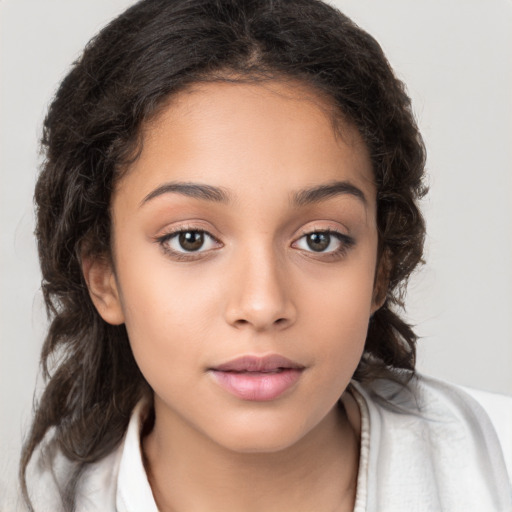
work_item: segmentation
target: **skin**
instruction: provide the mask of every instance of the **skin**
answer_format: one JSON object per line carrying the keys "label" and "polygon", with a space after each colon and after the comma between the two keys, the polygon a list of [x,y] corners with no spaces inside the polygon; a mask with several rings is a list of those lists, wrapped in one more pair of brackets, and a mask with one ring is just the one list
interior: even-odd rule
{"label": "skin", "polygon": [[[367,149],[354,127],[342,122],[339,134],[334,131],[328,103],[302,84],[275,82],[252,84],[215,82],[198,85],[173,97],[159,116],[144,128],[142,153],[116,187],[112,201],[113,237],[113,266],[99,260],[84,262],[84,271],[94,303],[104,319],[113,324],[125,323],[136,362],[154,391],[155,426],[143,442],[149,479],[160,511],[258,511],[353,510],[358,464],[358,410],[345,392],[346,409],[338,404],[362,355],[370,315],[379,307],[381,275],[377,268],[376,190]],[[297,383],[277,398],[265,402],[240,399],[220,387],[208,369],[246,354],[253,355],[281,354],[305,367]],[[185,251],[175,231],[208,231],[200,250]],[[177,190],[176,183],[214,186],[223,198],[191,197],[191,189]],[[332,233],[326,250],[311,250],[306,234],[329,230],[341,234],[339,239]],[[342,182],[343,186],[305,202],[305,191]]]}

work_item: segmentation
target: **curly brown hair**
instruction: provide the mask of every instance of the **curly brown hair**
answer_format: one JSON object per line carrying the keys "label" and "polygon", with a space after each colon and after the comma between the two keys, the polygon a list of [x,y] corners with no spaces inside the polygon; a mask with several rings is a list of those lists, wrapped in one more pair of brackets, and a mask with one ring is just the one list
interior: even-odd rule
{"label": "curly brown hair", "polygon": [[66,510],[74,510],[74,487],[84,466],[105,456],[120,442],[135,404],[149,389],[133,358],[124,326],[108,325],[99,315],[91,301],[80,263],[85,250],[89,256],[110,257],[111,227],[110,206],[111,193],[125,166],[136,157],[141,147],[141,127],[157,114],[170,96],[196,82],[215,79],[258,80],[285,77],[300,80],[334,102],[339,116],[356,126],[370,151],[377,188],[377,211],[380,255],[385,255],[388,283],[386,300],[370,321],[364,353],[354,376],[357,381],[392,374],[398,370],[414,373],[416,335],[399,314],[407,279],[422,259],[425,225],[417,203],[426,191],[423,182],[425,151],[403,84],[396,78],[378,43],[338,10],[318,0],[142,0],[126,11],[91,40],[60,86],[45,118],[42,145],[46,157],[35,190],[38,247],[42,274],[42,289],[51,323],[42,351],[41,364],[48,383],[38,403],[31,430],[22,453],[20,476],[24,495],[29,504],[25,470],[35,450],[52,428],[50,442],[78,468],[62,492]]}

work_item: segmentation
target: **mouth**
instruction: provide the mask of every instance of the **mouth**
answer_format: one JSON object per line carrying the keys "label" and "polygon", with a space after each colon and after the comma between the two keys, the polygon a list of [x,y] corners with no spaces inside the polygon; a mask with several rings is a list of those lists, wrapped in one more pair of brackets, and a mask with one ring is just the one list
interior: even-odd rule
{"label": "mouth", "polygon": [[305,367],[289,359],[279,355],[257,356],[246,355],[232,360],[209,369],[214,370],[228,372],[244,372],[269,373],[289,369],[303,369]]}
{"label": "mouth", "polygon": [[271,355],[263,357],[251,356],[243,356],[208,369],[214,379],[224,390],[238,398],[249,401],[268,401],[277,399],[296,384],[300,379],[305,367],[280,355]]}

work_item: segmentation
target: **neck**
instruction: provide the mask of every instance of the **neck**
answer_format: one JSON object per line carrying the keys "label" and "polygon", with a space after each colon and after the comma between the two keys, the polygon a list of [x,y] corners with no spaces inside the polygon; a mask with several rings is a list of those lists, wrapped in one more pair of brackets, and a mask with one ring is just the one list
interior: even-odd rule
{"label": "neck", "polygon": [[[212,512],[223,511],[272,512],[286,510],[302,511],[317,510],[343,512],[353,510],[355,500],[359,446],[358,436],[348,419],[345,409],[340,405],[332,409],[325,419],[297,443],[280,451],[269,453],[242,453],[230,451],[197,433],[196,438],[180,439],[179,433],[160,424],[157,414],[154,429],[143,441],[147,473],[158,508],[162,512],[182,512],[193,510]],[[165,435],[173,431],[173,436]]]}

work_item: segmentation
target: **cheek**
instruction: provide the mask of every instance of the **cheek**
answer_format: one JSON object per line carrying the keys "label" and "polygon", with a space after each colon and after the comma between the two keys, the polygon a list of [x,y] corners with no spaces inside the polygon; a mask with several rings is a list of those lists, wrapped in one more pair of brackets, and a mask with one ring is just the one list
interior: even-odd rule
{"label": "cheek", "polygon": [[338,274],[324,279],[312,279],[308,287],[308,304],[303,306],[309,313],[306,318],[308,324],[307,329],[318,348],[316,354],[326,366],[332,368],[334,372],[345,369],[348,371],[355,370],[364,349],[372,305],[374,274],[373,260],[364,265],[342,268]]}
{"label": "cheek", "polygon": [[320,271],[308,273],[308,278],[304,283],[301,295],[308,298],[309,303],[308,308],[315,311],[315,317],[322,328],[334,328],[341,333],[354,329],[358,331],[362,325],[367,324],[371,312],[374,288],[375,268],[376,262],[372,251],[368,250],[368,254],[364,258],[357,254],[334,270],[327,268]]}
{"label": "cheek", "polygon": [[215,263],[200,265],[184,265],[167,262],[161,255],[145,261],[144,266],[140,266],[140,259],[134,256],[120,266],[121,297],[127,331],[134,357],[141,371],[152,388],[165,394],[165,390],[174,389],[178,393],[186,394],[188,389],[194,388],[207,367],[211,366],[213,355],[219,349],[233,350],[227,326],[223,320],[223,305],[229,292],[225,287],[230,281],[226,268],[219,269]]}
{"label": "cheek", "polygon": [[369,302],[366,296],[358,298],[354,295],[349,295],[332,302],[324,307],[317,310],[317,314],[311,319],[310,333],[319,332],[315,338],[318,345],[317,356],[328,367],[340,370],[356,366],[362,354],[367,334],[369,315]]}
{"label": "cheek", "polygon": [[149,261],[142,263],[134,252],[130,261],[119,262],[120,297],[125,319],[125,323],[133,353],[138,365],[151,385],[153,379],[162,376],[186,383],[186,379],[190,377],[182,369],[200,366],[204,342],[211,327],[215,310],[213,286],[196,277],[192,278],[185,273],[172,272],[172,267],[160,258],[159,264]]}

